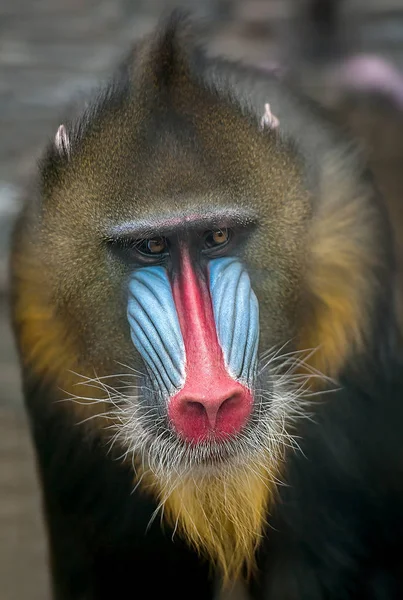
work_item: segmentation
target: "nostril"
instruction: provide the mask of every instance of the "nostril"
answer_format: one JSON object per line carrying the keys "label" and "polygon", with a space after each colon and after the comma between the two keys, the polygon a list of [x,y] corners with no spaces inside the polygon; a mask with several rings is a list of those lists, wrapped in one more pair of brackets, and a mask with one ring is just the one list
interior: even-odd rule
{"label": "nostril", "polygon": [[185,400],[183,403],[184,410],[189,417],[199,417],[203,418],[207,414],[204,406],[201,402],[192,400]]}
{"label": "nostril", "polygon": [[183,398],[181,403],[179,405],[179,409],[182,413],[183,417],[189,420],[196,419],[201,423],[204,423],[204,427],[212,429],[215,429],[218,413],[223,403],[221,400],[215,399],[198,400]]}
{"label": "nostril", "polygon": [[240,384],[236,383],[229,389],[216,389],[208,394],[205,390],[190,390],[182,389],[170,402],[168,411],[171,422],[176,431],[187,439],[197,442],[209,436],[213,433],[219,438],[238,433],[246,423],[250,414],[252,405],[252,397],[250,391]]}
{"label": "nostril", "polygon": [[217,426],[219,421],[225,420],[227,415],[237,408],[237,404],[243,401],[242,400],[241,394],[235,393],[228,397],[223,399],[218,397],[212,399],[200,400],[188,399],[184,398],[182,401],[182,411],[184,416],[189,419],[196,418],[206,422],[206,425],[209,425],[211,429],[215,429]]}
{"label": "nostril", "polygon": [[240,394],[236,393],[225,399],[221,404],[218,409],[217,414],[219,415],[226,412],[235,408],[238,403],[242,401],[242,398]]}
{"label": "nostril", "polygon": [[[223,401],[221,403],[218,408],[215,418],[215,425],[216,429],[226,429],[226,424],[231,422],[237,431],[241,426],[240,421],[246,420],[250,410],[250,406],[244,395],[240,393],[234,393]],[[235,417],[235,422],[233,418],[233,417]]]}

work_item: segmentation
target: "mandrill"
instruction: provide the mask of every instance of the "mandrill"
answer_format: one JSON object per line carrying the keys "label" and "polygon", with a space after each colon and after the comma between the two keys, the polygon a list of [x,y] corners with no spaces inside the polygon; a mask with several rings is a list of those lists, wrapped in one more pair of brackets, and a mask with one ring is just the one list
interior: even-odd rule
{"label": "mandrill", "polygon": [[212,599],[218,584],[227,590],[242,580],[247,597],[256,600],[402,600],[403,590],[403,375],[400,339],[396,323],[393,239],[387,215],[362,156],[321,107],[270,75],[215,58],[206,57],[187,19],[175,13],[154,32],[134,46],[109,83],[91,99],[79,118],[64,121],[42,157],[37,179],[20,215],[13,238],[11,265],[13,324],[19,350],[25,398],[36,452],[48,531],[54,600],[106,600],[126,598]]}

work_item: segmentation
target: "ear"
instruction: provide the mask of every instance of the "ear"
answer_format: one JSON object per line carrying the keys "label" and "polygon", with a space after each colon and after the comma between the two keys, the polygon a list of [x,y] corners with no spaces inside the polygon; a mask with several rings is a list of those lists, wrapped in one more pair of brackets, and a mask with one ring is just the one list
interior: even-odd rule
{"label": "ear", "polygon": [[68,133],[65,125],[61,124],[58,129],[55,136],[54,141],[55,146],[60,155],[69,159],[70,155],[70,141]]}
{"label": "ear", "polygon": [[272,114],[270,104],[266,102],[265,107],[264,113],[261,119],[260,123],[260,127],[262,131],[266,129],[273,130],[278,128],[280,123],[276,116]]}

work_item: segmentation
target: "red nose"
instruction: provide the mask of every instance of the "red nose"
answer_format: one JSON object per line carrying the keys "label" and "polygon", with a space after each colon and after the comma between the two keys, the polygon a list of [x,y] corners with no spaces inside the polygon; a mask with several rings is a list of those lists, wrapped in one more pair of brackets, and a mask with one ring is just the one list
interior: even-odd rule
{"label": "red nose", "polygon": [[222,351],[218,340],[207,278],[200,272],[196,273],[187,249],[184,245],[181,250],[181,273],[172,281],[172,289],[186,352],[186,376],[183,388],[169,400],[168,413],[171,424],[179,435],[194,444],[209,438],[222,439],[238,433],[245,424],[250,414],[252,406],[252,396],[249,389],[234,379],[228,371],[224,363]]}
{"label": "red nose", "polygon": [[252,397],[248,389],[239,383],[230,379],[224,378],[228,381],[216,382],[213,389],[202,390],[202,385],[197,385],[197,389],[189,389],[194,386],[185,385],[184,389],[174,396],[169,403],[169,414],[172,425],[183,438],[194,443],[200,442],[207,438],[222,439],[237,434],[246,423],[251,411]]}

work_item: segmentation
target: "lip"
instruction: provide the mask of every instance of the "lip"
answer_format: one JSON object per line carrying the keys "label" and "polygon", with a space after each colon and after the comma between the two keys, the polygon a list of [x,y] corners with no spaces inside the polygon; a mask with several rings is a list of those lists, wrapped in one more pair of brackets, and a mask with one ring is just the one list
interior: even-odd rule
{"label": "lip", "polygon": [[178,437],[190,446],[195,448],[200,447],[207,448],[205,447],[216,446],[222,448],[226,442],[233,440],[234,441],[238,436],[240,432],[223,432],[212,430],[210,430],[196,439],[188,439],[179,433],[175,433]]}
{"label": "lip", "polygon": [[239,433],[231,435],[221,436],[210,433],[210,435],[197,442],[193,440],[185,440],[179,433],[173,432],[177,440],[187,449],[189,454],[193,454],[196,462],[201,465],[221,464],[229,460],[238,454],[237,449],[237,443],[240,437]]}

